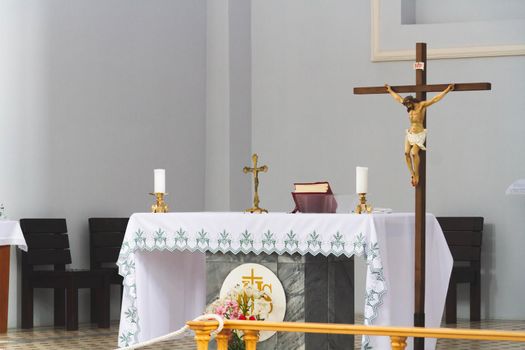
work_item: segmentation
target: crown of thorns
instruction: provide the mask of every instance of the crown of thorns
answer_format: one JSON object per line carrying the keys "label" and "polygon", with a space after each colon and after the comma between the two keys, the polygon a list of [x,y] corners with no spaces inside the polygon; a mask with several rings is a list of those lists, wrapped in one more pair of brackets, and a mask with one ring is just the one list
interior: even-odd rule
{"label": "crown of thorns", "polygon": [[419,100],[410,95],[406,97],[403,100],[403,104],[410,103],[415,103],[419,102]]}

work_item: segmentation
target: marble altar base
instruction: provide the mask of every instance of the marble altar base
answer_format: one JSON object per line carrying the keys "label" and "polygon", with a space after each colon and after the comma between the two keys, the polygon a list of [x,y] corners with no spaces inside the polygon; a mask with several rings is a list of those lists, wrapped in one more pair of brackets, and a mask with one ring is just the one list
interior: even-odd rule
{"label": "marble altar base", "polygon": [[[275,273],[281,282],[285,291],[287,302],[285,321],[308,322],[339,323],[354,324],[354,258],[316,255],[318,256],[295,254],[291,255],[263,254],[258,255],[252,254],[206,253],[207,291],[207,305],[218,297],[223,281],[233,268],[245,263],[257,263],[265,266]],[[267,340],[258,344],[257,350],[291,349],[302,350],[342,350],[353,349],[354,339],[349,335],[338,335],[287,333],[277,333]]]}

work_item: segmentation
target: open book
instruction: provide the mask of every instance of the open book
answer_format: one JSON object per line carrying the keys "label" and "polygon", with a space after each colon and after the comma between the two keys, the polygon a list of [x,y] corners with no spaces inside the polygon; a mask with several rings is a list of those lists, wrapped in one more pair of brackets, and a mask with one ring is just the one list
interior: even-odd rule
{"label": "open book", "polygon": [[316,182],[312,183],[294,183],[294,192],[291,193],[295,203],[295,208],[292,212],[311,213],[335,213],[337,208],[337,203],[328,182]]}

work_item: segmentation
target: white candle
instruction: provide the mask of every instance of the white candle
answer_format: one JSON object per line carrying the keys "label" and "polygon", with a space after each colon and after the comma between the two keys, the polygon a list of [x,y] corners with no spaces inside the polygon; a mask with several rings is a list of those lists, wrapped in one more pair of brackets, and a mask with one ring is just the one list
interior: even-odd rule
{"label": "white candle", "polygon": [[368,168],[366,167],[356,167],[356,193],[367,193],[368,189]]}
{"label": "white candle", "polygon": [[165,193],[165,169],[154,169],[154,193]]}

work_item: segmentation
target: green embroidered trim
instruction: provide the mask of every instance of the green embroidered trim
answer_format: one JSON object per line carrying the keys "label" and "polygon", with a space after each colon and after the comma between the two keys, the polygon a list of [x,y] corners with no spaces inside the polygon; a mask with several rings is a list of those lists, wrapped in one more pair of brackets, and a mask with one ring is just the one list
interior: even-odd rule
{"label": "green embroidered trim", "polygon": [[254,243],[254,241],[252,237],[252,234],[246,230],[241,234],[241,236],[240,243],[242,248],[249,248],[253,247]]}
{"label": "green embroidered trim", "polygon": [[285,247],[291,250],[298,247],[298,241],[296,238],[296,234],[295,234],[292,229],[287,235],[286,238],[288,238],[284,241],[285,243]]}
{"label": "green embroidered trim", "polygon": [[223,230],[219,235],[217,242],[221,248],[230,248],[231,246],[232,241],[230,237],[230,234],[224,230]]}
{"label": "green embroidered trim", "polygon": [[318,249],[321,247],[321,243],[322,243],[319,239],[320,235],[316,233],[315,229],[314,231],[309,234],[308,237],[309,238],[307,242],[309,250],[311,248]]}
{"label": "green embroidered trim", "polygon": [[331,247],[333,250],[335,246],[335,249],[340,250],[344,249],[345,243],[343,239],[343,236],[339,233],[341,232],[337,232],[334,236],[333,234],[333,238],[331,242]]}
{"label": "green embroidered trim", "polygon": [[165,245],[166,243],[166,233],[162,230],[159,228],[156,232],[155,230],[154,236],[155,244],[159,246],[161,245]]}
{"label": "green embroidered trim", "polygon": [[210,239],[208,237],[208,233],[203,230],[205,229],[200,229],[202,230],[197,233],[197,237],[196,241],[199,246],[203,245],[205,246],[209,246]]}
{"label": "green embroidered trim", "polygon": [[263,238],[262,243],[264,248],[270,249],[275,248],[276,242],[276,238],[275,240],[274,235],[269,229],[267,232],[263,234]]}
{"label": "green embroidered trim", "polygon": [[179,230],[175,232],[175,244],[181,244],[187,245],[188,241],[188,237],[186,231],[185,231],[181,228],[179,228]]}

